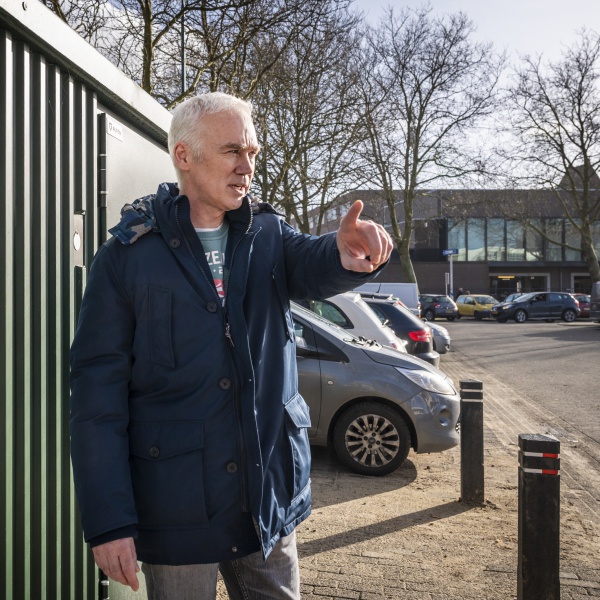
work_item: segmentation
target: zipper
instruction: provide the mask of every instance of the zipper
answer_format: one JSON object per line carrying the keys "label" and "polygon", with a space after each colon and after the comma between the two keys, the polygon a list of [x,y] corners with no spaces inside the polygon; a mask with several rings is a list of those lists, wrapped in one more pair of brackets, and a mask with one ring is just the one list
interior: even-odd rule
{"label": "zipper", "polygon": [[[195,262],[199,268],[200,271],[205,280],[209,285],[213,292],[217,300],[218,305],[222,305],[222,301],[218,294],[213,280],[209,280],[197,257],[194,253],[190,243],[187,237],[184,232],[179,219],[179,203],[176,203],[175,208],[175,219],[179,230],[186,244],[186,246]],[[226,337],[230,337],[225,333]]]}
{"label": "zipper", "polygon": [[[209,284],[217,299],[217,303],[221,308],[225,324],[225,336],[229,342],[230,358],[232,366],[234,381],[234,401],[236,416],[236,425],[239,449],[240,465],[242,474],[241,485],[241,503],[243,512],[250,512],[249,504],[247,474],[244,437],[242,427],[241,401],[240,390],[241,389],[239,372],[233,352],[234,345],[231,333],[231,326],[228,313],[226,306],[227,302],[228,291],[224,281],[225,302],[222,303],[213,281],[209,280],[197,257],[194,253],[190,243],[182,228],[179,218],[179,204],[175,204],[175,219],[180,232],[192,257],[202,274],[204,278]],[[241,240],[239,240],[236,245],[232,253],[229,272],[233,263],[233,258]],[[252,224],[252,212],[251,212],[249,225],[245,233],[247,234]]]}
{"label": "zipper", "polygon": [[[225,300],[222,308],[225,320],[225,334],[229,341],[230,345],[230,355],[235,379],[234,398],[234,405],[235,405],[238,436],[238,441],[240,448],[240,458],[242,474],[242,479],[241,483],[242,491],[242,512],[250,512],[248,488],[248,476],[244,437],[242,427],[242,412],[240,391],[241,387],[239,384],[240,380],[239,372],[233,352],[234,345],[231,334],[231,326],[228,313],[227,305],[229,296],[228,291],[229,275],[233,266],[233,261],[237,249],[242,240],[240,238],[233,249],[226,276],[224,279],[224,288]],[[249,225],[244,235],[248,233],[252,224],[252,213],[251,211]]]}

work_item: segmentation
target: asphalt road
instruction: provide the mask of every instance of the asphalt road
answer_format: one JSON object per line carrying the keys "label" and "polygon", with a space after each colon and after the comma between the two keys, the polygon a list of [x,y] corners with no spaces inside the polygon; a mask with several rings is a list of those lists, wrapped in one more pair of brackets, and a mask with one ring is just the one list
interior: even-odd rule
{"label": "asphalt road", "polygon": [[480,321],[465,317],[455,322],[438,321],[450,330],[454,348],[499,379],[519,390],[555,417],[553,425],[560,431],[564,429],[582,441],[586,440],[594,446],[600,445],[600,324],[587,319],[568,324],[561,321],[550,323],[530,321],[520,325],[514,322],[500,323],[488,319]]}

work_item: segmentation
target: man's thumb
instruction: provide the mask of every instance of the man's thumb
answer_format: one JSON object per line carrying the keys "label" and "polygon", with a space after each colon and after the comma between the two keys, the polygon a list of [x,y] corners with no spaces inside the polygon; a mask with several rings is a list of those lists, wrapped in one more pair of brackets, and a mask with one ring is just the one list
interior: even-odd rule
{"label": "man's thumb", "polygon": [[352,205],[346,214],[343,219],[343,223],[348,226],[352,226],[356,224],[359,218],[364,207],[364,203],[360,200],[356,200]]}

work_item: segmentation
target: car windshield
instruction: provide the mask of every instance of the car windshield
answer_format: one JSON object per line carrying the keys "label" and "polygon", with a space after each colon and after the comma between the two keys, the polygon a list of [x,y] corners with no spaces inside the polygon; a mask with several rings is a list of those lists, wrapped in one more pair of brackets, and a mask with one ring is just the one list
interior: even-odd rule
{"label": "car windshield", "polygon": [[434,297],[434,301],[439,303],[442,305],[452,305],[453,303],[452,299],[447,296],[436,296],[438,297]]}
{"label": "car windshield", "polygon": [[423,321],[418,317],[414,315],[411,311],[404,306],[399,304],[394,304],[393,306],[395,310],[399,312],[403,315],[404,319],[410,322],[415,326],[420,326],[421,328],[425,325]]}
{"label": "car windshield", "polygon": [[533,298],[536,294],[534,291],[533,293],[529,293],[523,294],[517,298],[515,300],[519,302],[526,301],[527,301]]}
{"label": "car windshield", "polygon": [[475,298],[478,304],[494,304],[497,302],[493,297],[489,296],[476,296]]}
{"label": "car windshield", "polygon": [[327,328],[329,332],[333,334],[341,340],[347,343],[350,342],[365,346],[365,342],[376,345],[380,345],[378,342],[359,337],[340,327],[331,321],[294,302],[290,302],[293,312],[309,321],[316,322],[321,326]]}

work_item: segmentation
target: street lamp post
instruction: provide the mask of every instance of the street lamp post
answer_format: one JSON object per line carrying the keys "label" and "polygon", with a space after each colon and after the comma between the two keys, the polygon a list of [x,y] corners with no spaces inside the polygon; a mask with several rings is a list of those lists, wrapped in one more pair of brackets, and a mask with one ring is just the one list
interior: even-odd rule
{"label": "street lamp post", "polygon": [[186,64],[185,41],[185,9],[187,0],[181,0],[181,26],[180,45],[181,43],[180,51],[181,73],[181,95],[185,94],[186,90]]}

